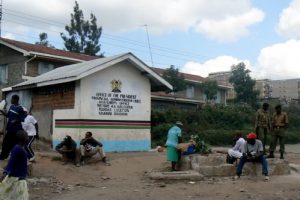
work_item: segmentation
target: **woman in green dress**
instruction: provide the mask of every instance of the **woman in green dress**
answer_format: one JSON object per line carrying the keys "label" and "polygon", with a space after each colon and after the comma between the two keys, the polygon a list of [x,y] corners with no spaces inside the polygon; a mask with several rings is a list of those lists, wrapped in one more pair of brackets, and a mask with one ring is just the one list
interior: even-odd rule
{"label": "woman in green dress", "polygon": [[182,130],[183,124],[179,121],[177,121],[175,125],[171,128],[169,129],[166,143],[167,151],[167,160],[171,162],[172,171],[176,171],[176,165],[178,162],[180,158],[180,152],[177,148],[178,145],[181,141],[182,134]]}

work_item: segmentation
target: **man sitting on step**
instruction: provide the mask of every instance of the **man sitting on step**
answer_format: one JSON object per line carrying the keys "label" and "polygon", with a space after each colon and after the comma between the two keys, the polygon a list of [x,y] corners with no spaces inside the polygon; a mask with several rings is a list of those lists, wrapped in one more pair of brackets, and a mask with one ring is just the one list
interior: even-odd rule
{"label": "man sitting on step", "polygon": [[109,165],[109,163],[107,162],[105,153],[102,147],[103,147],[102,143],[99,142],[92,137],[92,133],[90,132],[86,132],[85,137],[85,138],[81,140],[80,145],[81,159],[81,163],[83,166],[84,162],[84,158],[87,157],[91,157],[96,154],[99,153],[100,157],[101,157],[103,162],[107,165]]}
{"label": "man sitting on step", "polygon": [[[240,131],[236,131],[235,134],[235,142],[236,140],[234,147],[229,149],[228,152],[228,157],[229,155],[228,161],[233,160],[240,159],[242,156],[243,149],[245,145],[245,141],[246,142],[242,135],[242,132]],[[232,161],[231,165],[233,163]]]}
{"label": "man sitting on step", "polygon": [[247,140],[245,143],[245,145],[243,151],[243,155],[240,159],[240,161],[237,167],[236,175],[235,179],[237,179],[241,177],[243,167],[246,162],[260,162],[262,165],[262,173],[265,177],[266,182],[268,179],[269,181],[268,172],[268,165],[266,159],[263,154],[263,146],[261,141],[257,139],[256,138],[256,134],[254,133],[249,133],[247,136]]}

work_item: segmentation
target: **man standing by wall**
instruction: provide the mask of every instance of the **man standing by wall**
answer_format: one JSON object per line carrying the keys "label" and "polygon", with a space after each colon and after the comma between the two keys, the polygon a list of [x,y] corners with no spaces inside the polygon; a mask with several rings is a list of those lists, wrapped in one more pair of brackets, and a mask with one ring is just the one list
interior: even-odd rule
{"label": "man standing by wall", "polygon": [[255,128],[257,136],[257,138],[261,140],[263,143],[263,149],[264,155],[266,152],[265,148],[267,140],[267,135],[271,127],[270,117],[268,109],[269,109],[269,105],[268,103],[264,103],[262,107],[262,109],[259,109],[256,114]]}
{"label": "man standing by wall", "polygon": [[287,113],[281,111],[282,109],[281,105],[277,105],[275,108],[276,112],[273,116],[272,119],[272,127],[273,131],[272,140],[270,148],[270,156],[269,154],[268,158],[274,158],[274,152],[276,148],[277,144],[277,140],[279,140],[280,146],[280,159],[284,159],[284,156],[283,156],[285,148],[284,140],[285,138],[285,132],[288,126],[288,118]]}

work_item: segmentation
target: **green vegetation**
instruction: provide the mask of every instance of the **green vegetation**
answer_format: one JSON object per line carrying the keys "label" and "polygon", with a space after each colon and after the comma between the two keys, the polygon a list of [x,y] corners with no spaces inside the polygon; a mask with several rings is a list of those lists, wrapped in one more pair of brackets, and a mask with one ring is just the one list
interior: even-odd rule
{"label": "green vegetation", "polygon": [[238,103],[243,103],[256,107],[257,99],[257,97],[259,93],[260,92],[254,89],[255,84],[255,80],[251,78],[250,74],[250,70],[248,70],[243,62],[240,63],[233,66],[232,73],[232,74],[229,80],[232,84],[236,93],[236,97],[235,101]]}
{"label": "green vegetation", "polygon": [[179,69],[172,65],[171,64],[170,68],[166,69],[163,73],[163,78],[169,82],[173,87],[173,91],[169,91],[172,92],[176,92],[181,91],[185,89],[186,89],[186,80],[185,82],[183,74],[180,74]]}
{"label": "green vegetation", "polygon": [[201,136],[197,135],[191,135],[191,141],[192,139],[195,143],[195,152],[198,153],[207,154],[212,152],[210,145],[204,141],[204,140]]}
{"label": "green vegetation", "polygon": [[102,26],[98,27],[97,20],[96,16],[92,12],[90,15],[90,20],[85,20],[84,18],[83,11],[79,7],[78,1],[75,1],[75,5],[73,11],[71,15],[70,25],[66,25],[65,28],[67,34],[61,32],[61,37],[64,41],[65,49],[72,52],[88,54],[93,56],[97,55],[103,58],[103,55],[99,53],[101,49],[101,44],[100,46],[99,42],[102,32]]}
{"label": "green vegetation", "polygon": [[213,80],[209,80],[209,81],[204,82],[200,84],[200,88],[206,96],[206,102],[210,101],[211,100],[215,99],[218,91],[218,86],[217,82]]}
{"label": "green vegetation", "polygon": [[36,44],[41,45],[46,47],[55,48],[52,44],[50,44],[48,40],[48,36],[47,33],[43,32],[39,34],[39,41],[34,44]]}
{"label": "green vegetation", "polygon": [[[168,130],[178,119],[184,123],[183,136],[183,141],[189,141],[192,135],[198,135],[205,143],[209,143],[211,145],[231,145],[233,140],[233,135],[235,130],[241,130],[245,137],[247,133],[254,131],[255,114],[256,110],[249,106],[245,105],[235,105],[225,106],[220,105],[216,106],[204,106],[201,110],[189,111],[184,111],[175,108],[164,111],[160,111],[152,110],[152,144],[154,147],[158,145],[164,146],[166,139]],[[300,143],[300,123],[299,125],[300,117],[300,105],[294,104],[283,108],[289,114],[290,124],[287,133],[286,143]]]}

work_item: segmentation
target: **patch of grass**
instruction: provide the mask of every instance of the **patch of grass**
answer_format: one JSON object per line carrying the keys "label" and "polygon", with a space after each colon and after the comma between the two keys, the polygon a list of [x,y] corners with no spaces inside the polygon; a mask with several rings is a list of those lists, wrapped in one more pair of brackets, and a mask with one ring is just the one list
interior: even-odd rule
{"label": "patch of grass", "polygon": [[54,156],[50,159],[53,161],[61,161],[62,159],[62,157],[60,156]]}

